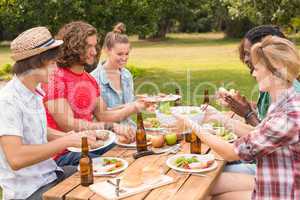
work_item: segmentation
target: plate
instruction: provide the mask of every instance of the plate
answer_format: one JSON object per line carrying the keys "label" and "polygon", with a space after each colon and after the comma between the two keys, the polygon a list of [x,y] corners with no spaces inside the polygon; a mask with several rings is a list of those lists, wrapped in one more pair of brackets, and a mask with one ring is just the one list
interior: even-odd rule
{"label": "plate", "polygon": [[168,95],[161,95],[147,96],[143,96],[139,97],[141,98],[145,101],[153,103],[162,102],[175,101],[181,98],[181,96],[179,95],[170,94]]}
{"label": "plate", "polygon": [[183,172],[194,173],[204,172],[211,171],[217,168],[217,162],[215,161],[214,162],[212,165],[206,168],[200,169],[186,169],[179,167],[176,166],[175,161],[177,158],[181,157],[190,158],[195,156],[199,161],[203,161],[214,160],[216,159],[214,157],[214,155],[210,154],[201,155],[195,154],[178,154],[169,158],[166,162],[167,166],[175,170]]}
{"label": "plate", "polygon": [[[99,150],[104,148],[108,146],[113,143],[116,139],[116,134],[114,132],[106,130],[95,130],[98,131],[103,132],[107,132],[109,133],[109,137],[105,142],[104,140],[104,145],[95,149],[90,149],[89,151],[91,152]],[[71,147],[70,147],[66,149],[70,150],[68,151],[75,152],[81,152],[81,148]]]}
{"label": "plate", "polygon": [[[136,148],[136,142],[130,143],[131,144],[121,143],[120,140],[119,142],[117,138],[115,142],[115,143],[120,146],[122,147],[131,148]],[[147,142],[147,145],[151,145],[152,143],[151,142]]]}
{"label": "plate", "polygon": [[[228,131],[223,127],[215,127],[213,128],[216,132],[217,137],[218,136],[225,141],[229,142],[230,143],[234,142],[238,137],[237,136],[237,135],[232,132]],[[222,136],[217,132],[219,131],[226,131],[225,136],[223,136]],[[225,138],[229,136],[226,136],[227,135],[229,135],[230,133],[231,138],[227,139]]]}
{"label": "plate", "polygon": [[[93,167],[94,173],[93,171],[94,176],[101,176],[105,175],[114,174],[120,172],[124,170],[128,167],[128,162],[125,160],[120,158],[114,157],[97,157],[92,159],[93,163]],[[103,165],[104,163],[104,159],[115,159],[122,162],[122,166],[118,168],[115,170],[107,172],[103,171],[97,171],[97,168],[104,167]],[[77,168],[79,172],[80,171],[80,167],[79,164]]]}

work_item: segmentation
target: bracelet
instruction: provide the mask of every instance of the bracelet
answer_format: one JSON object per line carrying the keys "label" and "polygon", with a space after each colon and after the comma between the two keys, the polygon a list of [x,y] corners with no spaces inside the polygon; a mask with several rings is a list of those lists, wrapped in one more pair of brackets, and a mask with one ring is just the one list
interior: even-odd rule
{"label": "bracelet", "polygon": [[251,117],[251,115],[255,114],[253,110],[251,110],[247,112],[244,117],[246,121]]}
{"label": "bracelet", "polygon": [[113,123],[105,123],[104,125],[104,129],[107,130],[108,130],[112,131],[113,129]]}

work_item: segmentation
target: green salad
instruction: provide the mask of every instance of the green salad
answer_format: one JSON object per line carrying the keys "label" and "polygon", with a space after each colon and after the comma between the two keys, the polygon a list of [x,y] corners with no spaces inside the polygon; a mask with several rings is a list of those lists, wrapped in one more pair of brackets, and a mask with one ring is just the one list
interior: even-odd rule
{"label": "green salad", "polygon": [[160,112],[167,115],[171,115],[172,114],[171,111],[171,107],[169,102],[164,102],[160,104],[159,109]]}
{"label": "green salad", "polygon": [[199,162],[199,161],[196,156],[194,156],[190,158],[182,157],[180,157],[175,160],[175,163],[177,167],[181,167],[186,169],[190,169],[190,168],[189,164]]}

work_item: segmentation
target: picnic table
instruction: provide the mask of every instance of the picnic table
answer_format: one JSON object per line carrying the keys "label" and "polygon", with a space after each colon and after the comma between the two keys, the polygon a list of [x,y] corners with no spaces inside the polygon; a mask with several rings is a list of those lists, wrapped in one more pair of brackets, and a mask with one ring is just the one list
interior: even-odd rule
{"label": "picnic table", "polygon": [[[104,154],[103,156],[119,157],[128,161],[129,165],[128,169],[132,170],[140,168],[146,165],[146,163],[153,163],[158,166],[163,166],[163,171],[165,174],[174,178],[175,182],[155,189],[144,192],[125,198],[127,200],[146,200],[169,199],[181,200],[183,199],[188,200],[201,199],[205,199],[212,189],[225,164],[225,161],[217,160],[218,166],[216,170],[204,173],[208,176],[203,177],[186,174],[180,174],[175,172],[165,164],[166,160],[173,155],[168,155],[164,154],[147,156],[135,160],[132,155],[137,151],[133,149],[128,149],[117,146]],[[87,187],[80,186],[80,174],[77,172],[42,195],[44,200],[81,200],[85,199],[96,200],[102,200],[104,199],[92,191]],[[190,153],[190,144],[182,141],[182,150],[178,153]],[[94,183],[95,183],[109,179],[108,177],[94,177]],[[202,144],[202,154],[208,153],[210,149],[204,144]]]}

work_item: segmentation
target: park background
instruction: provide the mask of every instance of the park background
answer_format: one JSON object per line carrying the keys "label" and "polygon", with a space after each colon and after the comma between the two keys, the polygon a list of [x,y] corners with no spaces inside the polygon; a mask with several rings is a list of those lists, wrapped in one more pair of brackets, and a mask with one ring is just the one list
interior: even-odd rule
{"label": "park background", "polygon": [[[102,45],[105,34],[110,31],[117,22],[122,22],[126,25],[132,46],[128,66],[134,77],[136,93],[155,93],[159,92],[174,93],[176,87],[179,87],[183,96],[183,103],[189,105],[201,104],[203,91],[206,87],[212,95],[218,87],[224,86],[228,89],[233,88],[238,90],[247,97],[255,101],[258,93],[255,81],[250,75],[248,69],[239,61],[238,46],[241,39],[246,32],[253,27],[264,24],[271,24],[279,26],[288,37],[292,41],[300,48],[300,1],[296,0],[0,0],[0,77],[0,86],[12,77],[11,70],[13,62],[10,56],[9,44],[12,39],[25,30],[37,26],[47,26],[54,35],[63,24],[76,20],[83,20],[95,26],[99,33],[99,44]],[[105,54],[101,54],[100,60],[105,60]],[[86,69],[91,70],[92,66]]]}

